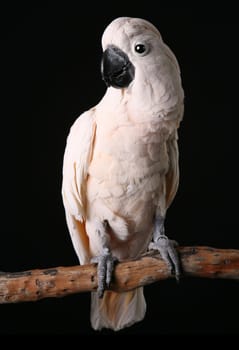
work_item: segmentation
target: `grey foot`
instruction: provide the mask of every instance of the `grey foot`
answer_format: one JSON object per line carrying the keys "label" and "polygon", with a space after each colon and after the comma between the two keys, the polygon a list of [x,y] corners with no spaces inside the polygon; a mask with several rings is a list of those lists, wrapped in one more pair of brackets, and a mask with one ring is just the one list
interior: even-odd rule
{"label": "grey foot", "polygon": [[104,294],[105,289],[110,287],[109,286],[112,278],[112,274],[114,269],[114,265],[117,260],[115,257],[113,257],[108,248],[105,248],[103,254],[99,256],[93,257],[91,260],[92,263],[98,263],[98,269],[97,267],[98,277],[98,290],[97,290],[99,298],[102,298]]}
{"label": "grey foot", "polygon": [[151,242],[149,246],[150,251],[151,250],[158,250],[162,258],[167,264],[171,272],[171,273],[175,274],[176,279],[178,282],[181,274],[180,269],[180,263],[179,259],[178,254],[175,248],[178,244],[177,242],[173,240],[169,240],[167,236],[165,235],[160,235],[157,240],[157,242]]}

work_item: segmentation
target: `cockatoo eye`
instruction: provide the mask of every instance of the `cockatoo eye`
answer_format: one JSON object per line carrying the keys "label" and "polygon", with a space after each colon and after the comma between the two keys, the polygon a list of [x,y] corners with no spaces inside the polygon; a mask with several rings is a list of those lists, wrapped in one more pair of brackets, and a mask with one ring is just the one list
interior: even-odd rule
{"label": "cockatoo eye", "polygon": [[148,45],[141,43],[137,43],[134,45],[134,49],[135,53],[136,53],[141,56],[143,56],[147,54],[149,50],[149,49]]}

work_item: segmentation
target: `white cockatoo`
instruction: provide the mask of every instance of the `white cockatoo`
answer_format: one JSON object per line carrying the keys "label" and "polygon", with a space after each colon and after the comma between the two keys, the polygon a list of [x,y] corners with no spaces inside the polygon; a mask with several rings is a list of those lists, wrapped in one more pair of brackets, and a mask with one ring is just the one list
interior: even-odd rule
{"label": "white cockatoo", "polygon": [[71,128],[67,141],[64,158],[62,191],[67,223],[75,251],[81,264],[98,262],[98,292],[92,292],[91,313],[91,324],[94,329],[110,328],[114,330],[119,330],[143,319],[146,311],[146,305],[142,287],[123,293],[118,293],[107,290],[110,282],[115,260],[119,261],[138,257],[149,249],[158,250],[163,258],[174,271],[177,278],[180,272],[178,256],[174,247],[176,242],[168,239],[164,230],[164,223],[166,212],[176,193],[179,181],[177,130],[182,119],[184,106],[184,94],[181,82],[179,65],[173,53],[165,43],[156,27],[147,21],[139,18],[120,17],[112,21],[104,31],[102,39],[103,54],[101,69],[102,77],[108,87],[105,94],[99,104],[85,112],[77,119]]}

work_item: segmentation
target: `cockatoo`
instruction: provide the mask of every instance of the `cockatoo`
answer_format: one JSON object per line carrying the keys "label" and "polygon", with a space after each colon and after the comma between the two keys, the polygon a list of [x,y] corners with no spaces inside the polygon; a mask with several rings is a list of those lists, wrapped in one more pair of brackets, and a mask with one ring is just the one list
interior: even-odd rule
{"label": "cockatoo", "polygon": [[177,130],[182,119],[184,107],[184,94],[182,86],[179,66],[174,54],[164,42],[157,28],[149,22],[139,18],[121,17],[112,21],[106,28],[102,37],[103,54],[101,68],[102,77],[108,87],[101,101],[94,107],[83,113],[74,123],[68,135],[64,157],[62,191],[67,223],[75,251],[81,264],[93,262],[98,263],[98,292],[92,292],[91,301],[91,325],[96,330],[107,328],[118,330],[130,326],[144,318],[146,310],[146,305],[142,287],[123,293],[118,293],[108,290],[115,261],[136,258],[149,249],[158,250],[163,258],[174,270],[176,277],[180,275],[179,261],[175,248],[176,242],[171,240],[165,235],[164,224],[166,212],[176,193],[179,181]]}

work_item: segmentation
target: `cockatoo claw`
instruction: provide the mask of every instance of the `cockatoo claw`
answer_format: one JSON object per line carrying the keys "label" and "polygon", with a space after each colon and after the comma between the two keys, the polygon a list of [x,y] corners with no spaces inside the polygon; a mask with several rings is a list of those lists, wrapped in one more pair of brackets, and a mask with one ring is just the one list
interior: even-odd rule
{"label": "cockatoo claw", "polygon": [[175,248],[178,244],[177,242],[173,240],[169,240],[167,236],[163,234],[159,236],[156,242],[151,242],[149,246],[149,250],[158,250],[162,258],[166,263],[172,274],[174,274],[177,282],[179,282],[180,277],[181,275],[180,262],[178,254]]}
{"label": "cockatoo claw", "polygon": [[98,288],[97,290],[99,298],[103,298],[104,293],[105,289],[109,288],[112,279],[112,275],[114,268],[114,266],[117,260],[115,257],[113,257],[109,250],[104,249],[104,250],[103,254],[92,258],[91,261],[93,263],[98,263],[97,274],[98,272]]}

